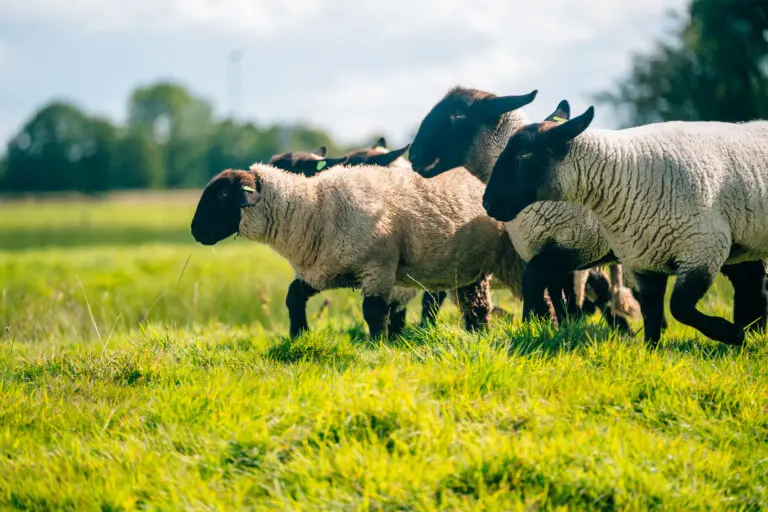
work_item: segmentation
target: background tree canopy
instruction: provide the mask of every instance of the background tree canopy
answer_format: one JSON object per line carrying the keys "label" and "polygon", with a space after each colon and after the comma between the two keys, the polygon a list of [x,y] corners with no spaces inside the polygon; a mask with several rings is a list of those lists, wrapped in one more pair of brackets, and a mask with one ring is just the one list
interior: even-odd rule
{"label": "background tree canopy", "polygon": [[0,160],[0,190],[12,192],[74,191],[95,193],[118,189],[177,188],[202,186],[215,174],[225,168],[244,168],[256,161],[265,161],[273,154],[291,149],[311,149],[325,144],[331,153],[340,153],[344,150],[325,131],[299,124],[261,127],[251,123],[242,124],[230,119],[215,119],[211,104],[177,84],[163,82],[134,90],[129,99],[126,126],[115,126],[108,121],[88,114],[75,105],[56,101],[42,107],[8,144],[6,157]]}
{"label": "background tree canopy", "polygon": [[[163,82],[135,89],[128,100],[128,120],[125,126],[115,126],[106,120],[91,116],[70,103],[56,102],[43,106],[8,144],[5,157],[0,159],[0,190],[13,192],[66,191],[74,190],[93,193],[115,189],[200,187],[219,170],[229,167],[243,167],[289,149],[309,149],[326,144],[331,155],[345,151],[325,132],[302,124],[265,126],[216,118],[211,104],[178,84]],[[595,100],[615,109],[619,125],[626,126],[669,120],[705,120],[738,121],[768,117],[768,0],[692,0],[685,11],[677,14],[678,28],[649,54],[634,56],[631,71],[617,83],[614,90],[599,93]]]}
{"label": "background tree canopy", "polygon": [[618,83],[615,90],[597,94],[597,101],[614,107],[623,126],[636,125],[669,120],[744,121],[759,118],[768,118],[768,0],[693,0],[680,20],[679,27],[669,40],[660,42],[651,54],[634,56],[631,72]]}

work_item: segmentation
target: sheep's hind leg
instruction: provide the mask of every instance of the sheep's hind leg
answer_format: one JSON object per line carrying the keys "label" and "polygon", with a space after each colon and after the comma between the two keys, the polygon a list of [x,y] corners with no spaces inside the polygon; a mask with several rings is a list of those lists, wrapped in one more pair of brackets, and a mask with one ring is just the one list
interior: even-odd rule
{"label": "sheep's hind leg", "polygon": [[421,326],[424,327],[435,325],[438,312],[447,296],[447,291],[442,291],[434,292],[424,291],[422,298],[422,313]]}
{"label": "sheep's hind leg", "polygon": [[612,298],[611,285],[605,274],[596,269],[590,269],[587,280],[587,284],[595,295],[595,305],[599,307],[603,317],[610,327],[615,328],[622,333],[632,336],[633,332],[627,320],[619,315],[614,315],[611,310],[610,303]]}
{"label": "sheep's hind leg", "polygon": [[489,328],[490,322],[490,315],[493,308],[490,293],[490,275],[485,275],[476,281],[470,284],[457,289],[458,302],[463,316],[465,327],[468,331],[476,331]]}
{"label": "sheep's hind leg", "polygon": [[289,315],[289,334],[291,338],[295,338],[303,332],[309,330],[308,322],[306,312],[306,308],[308,300],[320,291],[299,278],[295,278],[289,286],[286,296],[285,302]]}
{"label": "sheep's hind leg", "polygon": [[388,321],[388,335],[391,337],[400,335],[403,331],[405,327],[406,321],[407,309],[405,308],[398,309],[399,305],[397,304],[393,304],[389,306]]}
{"label": "sheep's hind leg", "polygon": [[725,275],[733,285],[734,291],[733,318],[736,325],[749,330],[764,331],[768,320],[768,293],[766,289],[766,279],[763,261],[756,261],[730,265],[722,266],[721,273]]}
{"label": "sheep's hind leg", "polygon": [[711,339],[731,345],[739,345],[743,344],[745,336],[743,328],[722,318],[707,315],[697,310],[696,306],[698,302],[706,293],[714,281],[715,274],[706,268],[699,267],[679,274],[675,283],[671,298],[670,307],[673,317],[682,323],[692,327]]}
{"label": "sheep's hind leg", "polygon": [[665,274],[653,272],[646,273],[636,272],[635,274],[638,287],[638,300],[640,304],[644,327],[644,340],[653,348],[655,348],[661,336],[662,327],[666,327],[666,322],[664,316],[664,299],[668,278]]}
{"label": "sheep's hind leg", "polygon": [[389,309],[387,302],[382,296],[376,295],[366,295],[363,300],[362,308],[364,319],[368,325],[371,338],[376,339],[386,335],[386,332]]}

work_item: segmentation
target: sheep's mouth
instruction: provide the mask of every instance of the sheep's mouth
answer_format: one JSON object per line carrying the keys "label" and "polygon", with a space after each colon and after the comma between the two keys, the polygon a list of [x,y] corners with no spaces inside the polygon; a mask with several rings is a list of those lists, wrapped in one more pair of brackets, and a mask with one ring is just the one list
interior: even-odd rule
{"label": "sheep's mouth", "polygon": [[439,166],[440,162],[440,158],[436,158],[427,165],[416,168],[414,170],[423,177],[428,178],[434,177],[448,169],[444,169],[445,166]]}

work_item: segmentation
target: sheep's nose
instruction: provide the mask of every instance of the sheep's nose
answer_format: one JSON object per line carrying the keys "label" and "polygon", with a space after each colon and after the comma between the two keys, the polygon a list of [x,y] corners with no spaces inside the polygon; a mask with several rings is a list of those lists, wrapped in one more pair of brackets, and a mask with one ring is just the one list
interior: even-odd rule
{"label": "sheep's nose", "polygon": [[490,210],[491,202],[487,197],[484,197],[482,203],[483,207],[486,211],[487,212]]}

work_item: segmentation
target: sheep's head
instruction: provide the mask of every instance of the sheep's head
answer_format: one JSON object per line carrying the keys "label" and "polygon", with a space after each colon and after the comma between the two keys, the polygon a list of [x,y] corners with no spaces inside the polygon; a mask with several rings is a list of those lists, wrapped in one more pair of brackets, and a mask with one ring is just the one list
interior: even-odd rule
{"label": "sheep's head", "polygon": [[196,209],[191,225],[191,232],[196,241],[204,245],[213,245],[239,231],[241,208],[255,204],[260,200],[261,184],[252,172],[230,169],[221,172],[212,179],[204,189]]}
{"label": "sheep's head", "polygon": [[479,134],[489,126],[495,127],[503,114],[516,110],[532,102],[537,94],[537,90],[525,95],[500,97],[484,91],[460,87],[456,87],[431,109],[421,123],[410,149],[409,157],[414,170],[425,177],[430,178],[457,167],[465,166],[471,160]]}
{"label": "sheep's head", "polygon": [[570,149],[570,141],[584,131],[592,121],[595,109],[591,106],[585,113],[573,119],[569,119],[570,108],[567,101],[562,100],[554,112],[542,122],[528,125],[522,128],[511,137],[494,167],[483,197],[483,206],[490,217],[503,222],[508,222],[514,219],[520,211],[535,201],[560,199],[552,171],[557,163],[564,159]]}
{"label": "sheep's head", "polygon": [[382,147],[370,148],[353,152],[347,155],[346,165],[354,166],[359,165],[374,165],[384,167],[389,166],[408,151],[410,144],[401,148],[389,151]]}
{"label": "sheep's head", "polygon": [[270,159],[269,164],[275,167],[292,173],[304,175],[310,177],[332,166],[346,163],[347,157],[335,158],[326,158],[327,149],[325,145],[318,148],[309,152],[302,151],[288,152],[274,155]]}

